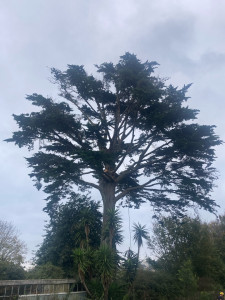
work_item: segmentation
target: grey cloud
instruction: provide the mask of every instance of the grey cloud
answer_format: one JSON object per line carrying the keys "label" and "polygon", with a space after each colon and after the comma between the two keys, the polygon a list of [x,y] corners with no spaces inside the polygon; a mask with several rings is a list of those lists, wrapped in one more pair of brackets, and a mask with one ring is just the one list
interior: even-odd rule
{"label": "grey cloud", "polygon": [[[223,86],[225,56],[223,51],[225,43],[223,38],[224,22],[221,6],[215,0],[207,0],[207,4],[203,7],[193,0],[176,1],[172,0],[168,4],[167,0],[156,1],[140,0],[109,1],[77,0],[41,0],[37,1],[23,0],[13,0],[0,2],[0,61],[1,71],[0,75],[1,89],[0,99],[1,107],[1,117],[0,140],[7,138],[16,127],[11,115],[32,111],[31,105],[24,100],[26,94],[37,92],[57,98],[57,88],[47,80],[50,75],[48,67],[56,67],[62,69],[68,64],[84,64],[87,70],[93,72],[93,64],[99,64],[105,61],[117,61],[120,55],[127,51],[136,53],[140,59],[156,60],[161,64],[157,72],[160,76],[171,77],[171,82],[179,86],[184,83],[195,82],[188,95],[192,97],[189,102],[192,107],[200,109],[199,121],[203,123],[216,124],[218,132],[224,137],[224,111],[225,107]],[[31,249],[42,240],[44,219],[48,217],[42,212],[44,194],[36,191],[28,175],[29,171],[23,156],[30,155],[23,149],[19,149],[12,145],[1,142],[0,147],[0,158],[2,165],[0,174],[1,190],[1,204],[0,217],[14,222],[25,238]],[[223,187],[225,159],[223,145],[218,152],[219,159],[217,165],[222,174],[219,188],[214,194],[221,204],[225,193]],[[213,15],[207,10],[210,3],[213,8]],[[143,210],[136,214],[142,218]]]}

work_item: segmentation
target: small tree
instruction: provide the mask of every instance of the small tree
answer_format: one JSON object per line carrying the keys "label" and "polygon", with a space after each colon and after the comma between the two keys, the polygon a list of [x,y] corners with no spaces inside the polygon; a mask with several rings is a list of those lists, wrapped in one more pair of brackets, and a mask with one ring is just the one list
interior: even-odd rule
{"label": "small tree", "polygon": [[84,248],[88,245],[95,249],[99,247],[100,241],[102,222],[102,215],[99,210],[99,204],[86,197],[82,196],[73,195],[67,203],[54,205],[54,209],[50,213],[50,218],[49,222],[46,226],[46,232],[43,243],[41,245],[36,254],[35,260],[36,264],[41,265],[45,264],[49,262],[56,266],[61,267],[67,277],[74,276],[75,270],[74,261],[72,256],[74,248],[80,247]]}
{"label": "small tree", "polygon": [[122,269],[123,277],[127,286],[128,286],[128,292],[126,297],[129,299],[129,298],[132,294],[133,290],[133,285],[137,274],[138,260],[138,256],[130,249],[125,252],[125,257],[122,263]]}
{"label": "small tree", "polygon": [[186,94],[190,84],[180,89],[171,85],[166,86],[165,80],[153,75],[157,63],[147,61],[143,63],[133,54],[127,53],[121,57],[117,64],[107,63],[97,66],[97,71],[102,77],[95,77],[86,73],[83,66],[69,65],[67,70],[63,72],[53,68],[52,72],[55,82],[59,85],[60,95],[64,102],[56,101],[38,94],[27,96],[27,100],[31,102],[39,110],[29,114],[13,115],[20,129],[7,142],[13,142],[20,147],[26,147],[30,150],[34,149],[35,142],[39,142],[39,148],[31,157],[27,158],[28,166],[32,168],[30,176],[36,180],[36,186],[40,189],[41,183],[45,185],[44,190],[47,194],[48,208],[61,198],[65,199],[77,187],[83,190],[94,188],[100,192],[103,204],[103,232],[107,222],[107,212],[115,209],[116,204],[121,202],[125,205],[138,207],[144,202],[148,201],[154,206],[155,210],[168,210],[184,212],[187,207],[197,205],[209,211],[214,211],[215,203],[210,197],[216,175],[212,164],[215,158],[214,147],[222,143],[214,133],[214,126],[199,125],[192,121],[197,118],[198,111],[190,108],[185,104],[188,99]]}
{"label": "small tree", "polygon": [[24,242],[19,239],[19,234],[15,227],[10,223],[9,222],[0,220],[0,262],[4,262],[13,263],[17,265],[21,265],[21,264],[24,260],[27,249]]}
{"label": "small tree", "polygon": [[[108,222],[103,233],[104,240],[110,243],[105,243],[97,249],[90,247],[89,243],[86,243],[86,247],[84,247],[76,248],[73,252],[74,261],[77,268],[80,279],[90,297],[96,299],[96,294],[101,294],[101,292],[98,288],[98,291],[89,289],[89,284],[92,285],[93,281],[101,282],[102,291],[101,297],[107,300],[108,299],[109,291],[110,286],[116,276],[116,272],[118,268],[120,258],[116,250],[116,245],[121,243],[122,241],[121,229],[122,223],[118,210],[112,211],[108,210]],[[89,242],[89,234],[92,229],[91,226],[89,231],[88,229],[87,240]],[[86,224],[83,224],[84,229]]]}
{"label": "small tree", "polygon": [[114,250],[107,245],[102,245],[95,253],[96,266],[98,269],[100,275],[104,293],[103,294],[103,298],[104,300],[108,300],[108,294],[110,285],[112,282],[114,274],[115,275],[117,264],[117,256]]}

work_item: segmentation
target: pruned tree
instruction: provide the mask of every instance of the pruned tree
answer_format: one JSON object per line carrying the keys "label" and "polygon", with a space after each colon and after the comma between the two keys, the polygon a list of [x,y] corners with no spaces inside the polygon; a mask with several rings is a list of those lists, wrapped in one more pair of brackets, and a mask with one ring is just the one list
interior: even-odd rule
{"label": "pruned tree", "polygon": [[[197,118],[198,110],[188,108],[186,103],[188,99],[186,94],[190,84],[186,85],[180,89],[171,85],[167,86],[165,80],[154,76],[154,70],[159,64],[147,61],[143,63],[133,54],[126,53],[117,64],[109,63],[104,63],[96,67],[99,74],[95,76],[87,74],[83,66],[69,65],[67,70],[63,72],[53,68],[52,73],[54,80],[58,84],[62,101],[56,101],[38,94],[27,96],[27,100],[40,110],[27,114],[13,115],[20,129],[13,136],[5,141],[13,142],[20,147],[26,147],[30,150],[35,149],[34,153],[27,159],[28,165],[32,170],[30,176],[36,180],[37,187],[44,183],[44,190],[48,195],[48,210],[60,199],[65,198],[74,191],[74,187],[79,187],[82,191],[93,188],[100,192],[103,203],[103,233],[107,220],[107,212],[115,209],[116,204],[139,207],[142,203],[148,201],[154,206],[155,210],[170,210],[180,212],[184,212],[186,208],[196,205],[212,212],[216,205],[210,196],[216,176],[215,169],[211,166],[215,158],[214,146],[221,144],[221,140],[214,134],[214,126],[199,125],[192,121]],[[39,150],[33,146],[39,142]]]}
{"label": "pruned tree", "polygon": [[24,260],[25,255],[27,250],[26,246],[24,242],[20,240],[18,231],[16,229],[12,224],[6,221],[0,220],[0,262],[4,262],[16,264],[16,265],[20,265]]}

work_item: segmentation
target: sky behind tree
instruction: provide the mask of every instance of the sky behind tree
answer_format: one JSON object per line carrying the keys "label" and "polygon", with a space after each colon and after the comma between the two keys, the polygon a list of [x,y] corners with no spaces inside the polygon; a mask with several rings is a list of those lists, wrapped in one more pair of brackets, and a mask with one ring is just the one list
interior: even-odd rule
{"label": "sky behind tree", "polygon": [[[28,245],[30,256],[36,245],[41,244],[45,221],[48,217],[41,211],[45,205],[43,192],[37,191],[28,175],[32,171],[27,168],[25,158],[29,153],[24,149],[19,149],[12,144],[8,144],[2,141],[10,137],[12,132],[17,129],[12,117],[13,113],[18,114],[32,111],[32,107],[24,97],[35,92],[57,99],[57,87],[52,84],[50,78],[50,68],[55,67],[64,70],[67,64],[73,64],[84,65],[86,70],[91,73],[95,72],[94,64],[98,64],[111,61],[117,63],[121,55],[128,51],[137,55],[141,61],[150,60],[157,61],[160,65],[156,71],[157,76],[168,78],[168,83],[181,87],[185,84],[193,83],[188,94],[190,98],[188,103],[191,108],[200,110],[198,122],[202,124],[217,125],[216,132],[225,142],[225,120],[224,116],[225,106],[224,94],[225,72],[225,40],[224,36],[225,22],[224,16],[225,2],[221,0],[202,0],[198,1],[188,0],[127,0],[121,1],[89,0],[85,1],[79,0],[33,0],[10,0],[0,2],[0,59],[1,71],[0,75],[1,89],[0,99],[1,103],[0,151],[1,167],[0,173],[1,191],[0,202],[1,200],[0,219],[12,222],[21,231],[21,237]],[[223,183],[225,178],[225,162],[224,145],[217,148],[217,160],[215,164],[220,174],[213,196],[221,207],[219,213],[224,213],[225,206],[224,202],[225,190]],[[151,209],[147,203],[142,209],[129,212],[131,223],[139,221],[149,227],[151,219]],[[128,227],[128,210],[124,209],[124,228]],[[201,213],[206,220],[214,219],[213,215]],[[100,195],[96,194],[93,196],[100,199]],[[125,246],[129,247],[128,238]]]}

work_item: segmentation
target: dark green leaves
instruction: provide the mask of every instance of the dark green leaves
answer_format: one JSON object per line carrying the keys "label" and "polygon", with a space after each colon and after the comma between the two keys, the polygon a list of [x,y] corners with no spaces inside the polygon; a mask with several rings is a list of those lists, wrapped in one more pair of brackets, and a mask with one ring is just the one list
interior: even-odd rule
{"label": "dark green leaves", "polygon": [[153,72],[158,63],[147,61],[143,63],[133,54],[125,53],[116,64],[106,62],[97,67],[98,76],[88,75],[83,66],[69,65],[66,71],[61,71],[53,68],[52,72],[55,82],[59,85],[60,95],[65,101],[60,102],[35,94],[26,98],[40,110],[27,114],[22,114],[14,117],[20,129],[7,141],[13,142],[20,147],[24,146],[37,151],[28,159],[29,165],[34,171],[30,174],[38,181],[46,184],[45,191],[51,195],[47,199],[59,199],[72,192],[74,186],[83,189],[93,187],[99,190],[103,198],[107,201],[103,191],[106,183],[110,183],[115,187],[114,202],[120,201],[125,205],[138,207],[142,202],[149,200],[157,209],[175,207],[182,210],[195,204],[210,211],[214,211],[215,203],[210,198],[210,193],[213,188],[213,183],[217,176],[212,164],[215,159],[215,147],[222,143],[214,131],[214,126],[200,125],[192,122],[197,118],[198,111],[187,106],[189,84],[185,85],[180,89],[171,85],[167,86],[165,80],[154,76]]}

